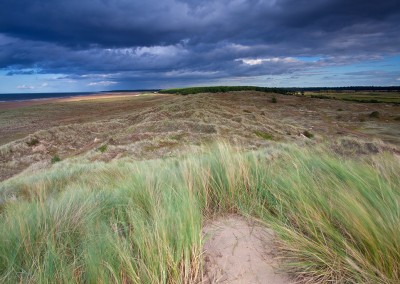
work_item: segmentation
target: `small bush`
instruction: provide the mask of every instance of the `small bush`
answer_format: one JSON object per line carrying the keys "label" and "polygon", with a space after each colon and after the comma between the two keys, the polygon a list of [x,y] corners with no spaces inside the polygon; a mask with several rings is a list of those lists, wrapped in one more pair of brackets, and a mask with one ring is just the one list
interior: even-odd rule
{"label": "small bush", "polygon": [[54,164],[61,161],[61,159],[57,154],[53,156],[51,160],[51,163]]}
{"label": "small bush", "polygon": [[26,142],[27,145],[31,147],[34,146],[38,145],[40,141],[36,138],[32,138],[30,141]]}
{"label": "small bush", "polygon": [[303,132],[303,135],[310,139],[312,139],[314,136],[315,135],[310,132],[306,130]]}
{"label": "small bush", "polygon": [[379,118],[380,117],[380,113],[377,111],[372,111],[374,112],[370,113],[369,117],[374,118]]}
{"label": "small bush", "polygon": [[271,102],[273,103],[277,103],[278,101],[276,97],[272,97]]}
{"label": "small bush", "polygon": [[337,109],[337,111],[344,111],[342,110],[344,109],[341,108]]}
{"label": "small bush", "polygon": [[103,144],[105,145],[100,146],[97,150],[101,152],[102,153],[104,153],[107,149],[108,148],[107,144]]}
{"label": "small bush", "polygon": [[400,116],[398,116],[393,119],[396,121],[400,121]]}
{"label": "small bush", "polygon": [[265,132],[259,131],[255,131],[254,133],[259,137],[264,139],[267,140],[273,140],[273,136],[270,134]]}

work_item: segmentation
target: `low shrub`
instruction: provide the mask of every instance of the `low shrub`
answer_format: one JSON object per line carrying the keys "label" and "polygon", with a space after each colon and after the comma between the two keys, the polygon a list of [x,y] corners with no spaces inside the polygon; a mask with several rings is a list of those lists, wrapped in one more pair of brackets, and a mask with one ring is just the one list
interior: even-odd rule
{"label": "low shrub", "polygon": [[51,159],[51,163],[54,164],[61,161],[61,159],[56,153]]}
{"label": "low shrub", "polygon": [[34,146],[38,145],[40,142],[37,138],[33,138],[27,142],[26,143],[27,145],[31,147]]}
{"label": "low shrub", "polygon": [[371,118],[379,118],[380,117],[380,113],[378,111],[374,111],[370,113],[369,116]]}
{"label": "low shrub", "polygon": [[306,129],[303,133],[303,135],[310,139],[312,139],[314,136],[314,134],[313,134],[307,130]]}
{"label": "low shrub", "polygon": [[101,152],[102,153],[106,152],[106,151],[108,147],[108,146],[109,145],[105,144],[101,146],[97,149],[97,150]]}

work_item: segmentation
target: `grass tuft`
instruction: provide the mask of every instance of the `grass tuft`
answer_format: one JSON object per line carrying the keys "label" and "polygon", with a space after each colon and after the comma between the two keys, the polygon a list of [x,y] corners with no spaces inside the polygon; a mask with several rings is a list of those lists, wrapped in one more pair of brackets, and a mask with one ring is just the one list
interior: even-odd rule
{"label": "grass tuft", "polygon": [[99,151],[102,153],[106,152],[108,147],[108,146],[109,145],[105,144],[101,146],[96,150]]}
{"label": "grass tuft", "polygon": [[273,140],[273,135],[262,131],[255,131],[254,133],[259,137],[266,140]]}

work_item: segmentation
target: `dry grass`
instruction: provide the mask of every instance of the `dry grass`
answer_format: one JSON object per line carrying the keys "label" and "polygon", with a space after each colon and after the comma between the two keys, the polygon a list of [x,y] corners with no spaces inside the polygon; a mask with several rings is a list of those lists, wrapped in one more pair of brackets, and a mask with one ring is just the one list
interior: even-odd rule
{"label": "dry grass", "polygon": [[[398,152],[400,127],[394,118],[398,116],[399,105],[367,104],[252,92],[234,92],[184,96],[154,96],[126,99],[41,105],[1,112],[0,129],[7,139],[15,138],[16,125],[21,124],[22,139],[0,146],[0,180],[9,179],[0,183],[0,282],[47,282],[188,283],[198,281],[202,273],[201,249],[202,245],[201,232],[204,218],[230,213],[250,216],[274,228],[280,238],[281,249],[289,271],[299,279],[313,283],[400,283],[400,241],[399,220],[400,189]],[[207,147],[220,139],[229,141],[230,146],[223,144]],[[371,111],[379,111],[379,118],[368,118]],[[32,120],[40,113],[36,124],[29,130]],[[314,135],[311,140],[305,136],[305,130]],[[50,163],[56,155],[61,161]],[[271,103],[275,95],[280,103]],[[339,108],[341,119],[336,119]]]}
{"label": "dry grass", "polygon": [[[15,116],[8,128],[15,128],[17,122],[22,119],[22,125],[28,125],[33,116],[43,113],[38,127],[48,122],[54,121],[61,125],[37,131],[22,139],[0,146],[0,181],[24,170],[30,171],[49,166],[51,157],[57,154],[63,159],[83,155],[88,159],[107,161],[123,157],[131,157],[137,159],[145,159],[177,155],[201,144],[220,139],[228,139],[234,144],[251,149],[268,146],[275,142],[258,136],[254,133],[266,133],[276,141],[291,142],[299,144],[310,143],[319,143],[323,140],[336,140],[341,137],[351,136],[366,139],[378,137],[399,145],[400,125],[393,119],[385,121],[399,109],[395,106],[360,104],[350,102],[330,101],[252,92],[236,92],[232,93],[201,94],[183,97],[170,95],[158,97],[154,95],[130,98],[119,98],[115,101],[108,99],[104,101],[85,101],[37,106],[13,110]],[[360,122],[359,117],[367,117],[373,108],[379,110],[381,117],[372,121]],[[311,141],[303,136],[304,130],[316,135]],[[109,146],[104,153],[95,150],[105,143]],[[338,108],[342,109],[340,122],[335,118]],[[275,96],[279,97],[279,104],[273,104],[270,99]],[[40,142],[35,145],[28,145],[33,138]],[[27,118],[15,120],[22,113]],[[75,119],[82,119],[82,123],[73,123]],[[3,117],[11,114],[4,112]]]}

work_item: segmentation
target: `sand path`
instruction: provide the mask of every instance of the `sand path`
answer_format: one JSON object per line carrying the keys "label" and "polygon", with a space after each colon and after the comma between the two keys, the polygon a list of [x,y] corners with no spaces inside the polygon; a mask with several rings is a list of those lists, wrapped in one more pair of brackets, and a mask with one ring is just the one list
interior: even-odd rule
{"label": "sand path", "polygon": [[242,217],[236,216],[229,216],[218,219],[207,224],[203,230],[205,239],[204,250],[205,260],[204,269],[205,273],[203,283],[256,283],[283,284],[294,283],[287,275],[279,271],[279,263],[276,257],[276,246],[274,241],[275,237],[272,230],[250,222]]}

